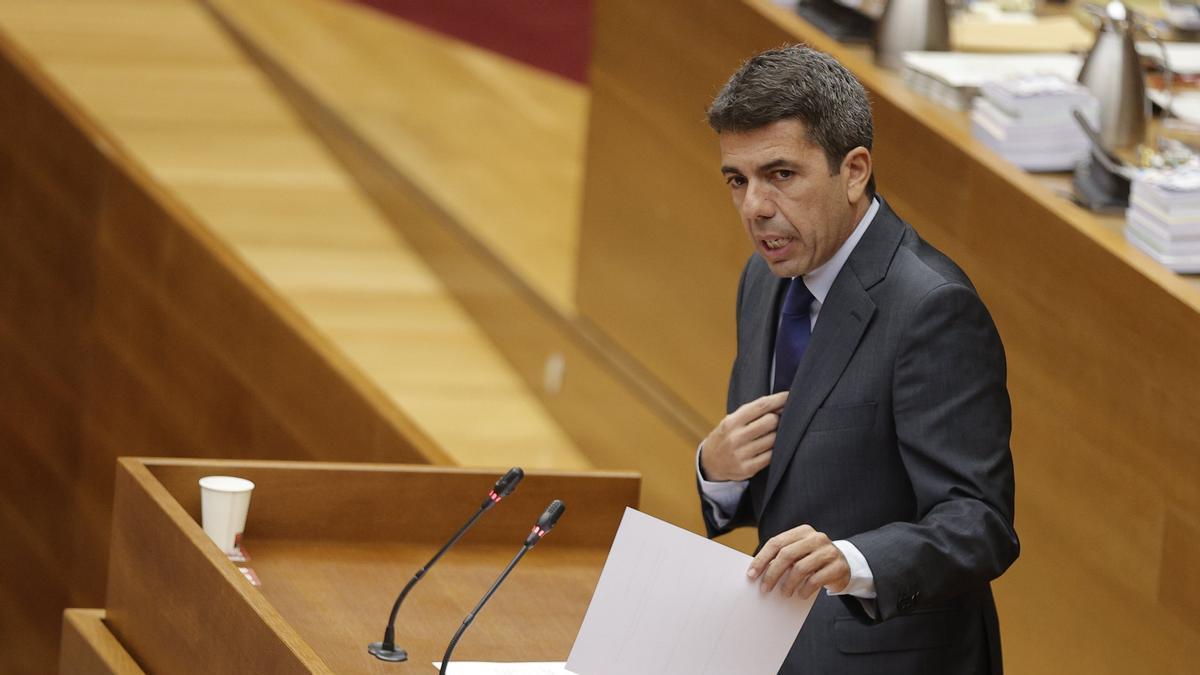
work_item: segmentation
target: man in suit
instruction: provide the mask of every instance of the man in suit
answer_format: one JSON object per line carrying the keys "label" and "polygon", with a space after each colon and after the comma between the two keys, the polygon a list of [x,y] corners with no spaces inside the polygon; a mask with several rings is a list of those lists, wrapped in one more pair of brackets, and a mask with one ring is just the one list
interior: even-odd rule
{"label": "man in suit", "polygon": [[720,92],[707,112],[710,125],[718,132],[723,173],[754,252],[742,273],[737,302],[737,352],[729,385],[727,417],[704,439],[698,454],[698,485],[710,537],[744,525],[758,525],[760,548],[747,573],[767,591],[808,597],[822,589],[784,664],[782,673],[1001,673],[999,626],[989,584],[1015,560],[1019,547],[1013,524],[1014,479],[1009,444],[1011,421],[1003,347],[989,314],[964,273],[897,216],[873,188],[871,111],[864,89],[848,71],[828,55],[797,46],[763,52],[745,63]]}

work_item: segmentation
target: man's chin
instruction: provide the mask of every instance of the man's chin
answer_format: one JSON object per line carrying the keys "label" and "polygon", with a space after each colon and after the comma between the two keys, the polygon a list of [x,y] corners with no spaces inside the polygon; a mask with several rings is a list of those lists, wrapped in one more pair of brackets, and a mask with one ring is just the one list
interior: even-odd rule
{"label": "man's chin", "polygon": [[776,276],[780,278],[792,278],[797,276],[801,276],[805,273],[799,268],[802,267],[793,260],[770,261],[763,258],[771,272]]}

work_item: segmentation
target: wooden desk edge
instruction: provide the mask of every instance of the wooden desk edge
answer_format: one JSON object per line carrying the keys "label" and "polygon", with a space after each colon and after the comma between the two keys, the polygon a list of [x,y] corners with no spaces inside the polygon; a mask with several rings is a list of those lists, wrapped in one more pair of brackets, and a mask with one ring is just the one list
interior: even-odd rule
{"label": "wooden desk edge", "polygon": [[[119,458],[120,462],[145,466],[152,471],[154,466],[170,466],[232,468],[243,467],[247,468],[312,471],[350,471],[396,473],[424,473],[429,474],[446,473],[466,475],[502,475],[509,467],[498,465],[491,467],[469,467],[416,464],[303,461],[281,460],[223,459],[128,456]],[[534,475],[560,477],[568,476],[640,480],[642,476],[637,471],[615,470],[582,470],[530,469],[527,474]]]}
{"label": "wooden desk edge", "polygon": [[59,673],[75,675],[145,675],[143,670],[104,623],[105,611],[100,609],[68,608],[63,611],[62,624],[62,639],[60,649]]}
{"label": "wooden desk edge", "polygon": [[[204,597],[205,607],[197,616],[221,616],[223,621],[205,626],[214,636],[224,632],[226,638],[236,637],[215,658],[243,664],[252,671],[258,664],[279,672],[304,671],[327,674],[333,672],[257,588],[252,587],[230,561],[215,548],[197,523],[159,482],[144,462],[121,457],[118,462],[107,602],[113,631],[130,649],[151,664],[178,664],[189,659],[170,646],[174,621],[179,618],[156,611],[160,607],[198,604],[199,595]],[[164,518],[170,523],[167,529],[153,526],[153,521]],[[188,579],[185,585],[176,584],[178,577]],[[267,635],[274,635],[275,642],[268,645]]]}
{"label": "wooden desk edge", "polygon": [[[171,499],[190,518],[192,531],[200,518],[201,504],[197,480],[208,474],[232,474],[248,479],[256,484],[246,530],[247,545],[252,551],[255,540],[276,539],[353,542],[368,546],[401,542],[435,544],[458,528],[507,468],[483,469],[322,462],[258,461],[246,462],[140,458],[122,458],[125,463],[148,472]],[[637,473],[606,471],[552,471],[530,470],[513,494],[487,516],[488,525],[472,531],[474,543],[506,543],[505,532],[527,530],[552,499],[560,499],[568,506],[570,527],[560,529],[556,539],[575,547],[608,547],[626,507],[638,508],[641,479]]]}

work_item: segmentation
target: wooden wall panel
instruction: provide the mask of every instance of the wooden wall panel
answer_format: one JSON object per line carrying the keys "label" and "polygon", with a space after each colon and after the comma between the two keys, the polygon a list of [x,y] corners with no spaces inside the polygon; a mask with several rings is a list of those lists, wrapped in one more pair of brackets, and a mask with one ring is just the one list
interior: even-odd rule
{"label": "wooden wall panel", "polygon": [[[703,108],[743,58],[762,49],[797,40],[831,52],[859,76],[872,95],[876,125],[875,164],[880,193],[929,240],[965,267],[994,315],[1007,349],[1014,414],[1013,446],[1017,472],[1017,529],[1023,543],[1022,557],[996,585],[1007,661],[1012,672],[1189,672],[1200,652],[1200,591],[1185,566],[1195,562],[1189,536],[1200,508],[1200,454],[1195,452],[1200,392],[1200,283],[1168,273],[1125,244],[1116,225],[1079,209],[976,144],[963,120],[904,88],[898,77],[875,69],[861,53],[832,43],[802,21],[761,1],[707,2],[609,0],[599,2],[578,303],[582,314],[712,421],[719,419],[733,340],[733,291],[746,252],[735,214],[716,175],[717,143],[703,121]],[[681,237],[676,256],[648,254]],[[696,344],[685,359],[667,347]],[[622,260],[619,279],[611,265]]]}
{"label": "wooden wall panel", "polygon": [[706,106],[732,69],[764,43],[762,35],[747,37],[747,12],[737,3],[701,2],[685,12],[675,3],[597,2],[591,77],[592,89],[577,301],[581,313],[711,424],[724,415],[726,382],[734,353],[734,302],[738,276],[750,249],[720,174],[716,137],[703,121]]}
{"label": "wooden wall panel", "polygon": [[0,33],[0,299],[0,521],[8,543],[0,557],[0,672],[49,672],[54,669],[62,609],[67,605],[97,606],[103,604],[115,457],[126,454],[181,455],[420,462],[445,460],[443,453],[218,241],[162,191],[21,52]]}
{"label": "wooden wall panel", "polygon": [[82,409],[81,383],[86,354],[82,336],[90,313],[89,253],[96,226],[85,215],[95,210],[103,186],[97,179],[98,157],[87,155],[71,160],[72,149],[87,143],[86,133],[71,125],[50,99],[40,95],[15,61],[0,58],[0,100],[5,101],[0,118],[0,444],[0,529],[7,540],[0,555],[0,592],[5,611],[0,612],[0,670],[7,672],[51,672],[56,654],[59,615],[69,596],[65,570],[69,569],[71,519],[65,516],[72,498],[73,476],[71,469],[79,454],[79,420]]}
{"label": "wooden wall panel", "polygon": [[[68,542],[65,537],[54,535],[65,530],[59,500],[69,498],[69,486],[65,486],[39,462],[43,455],[16,436],[6,420],[0,426],[0,445],[4,459],[3,480],[0,484],[0,530],[6,542],[0,549],[0,650],[0,671],[16,673],[46,672],[57,645],[56,616],[68,602],[67,590],[62,583],[67,558],[64,549]],[[0,361],[9,359],[13,354],[0,351]],[[31,401],[38,401],[37,392],[31,392]],[[0,376],[9,375],[7,369],[0,368]]]}
{"label": "wooden wall panel", "polygon": [[1195,512],[1188,514],[1172,511],[1167,513],[1164,531],[1162,557],[1162,573],[1157,591],[1158,600],[1173,611],[1182,620],[1186,621],[1200,615],[1200,567],[1197,563],[1200,559],[1200,520]]}

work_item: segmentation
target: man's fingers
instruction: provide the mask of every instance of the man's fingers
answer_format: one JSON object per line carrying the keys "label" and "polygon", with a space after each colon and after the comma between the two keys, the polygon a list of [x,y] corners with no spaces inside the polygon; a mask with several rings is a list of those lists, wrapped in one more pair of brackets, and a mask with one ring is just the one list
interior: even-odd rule
{"label": "man's fingers", "polygon": [[796,592],[799,597],[807,599],[828,584],[837,585],[835,592],[842,590],[848,582],[848,572],[843,573],[842,567],[835,563],[830,563],[809,575],[799,587]]}
{"label": "man's fingers", "polygon": [[771,395],[764,396],[744,404],[728,416],[739,426],[744,426],[768,413],[780,411],[786,403],[788,392],[784,391]]}
{"label": "man's fingers", "polygon": [[742,458],[748,460],[755,457],[772,450],[776,439],[776,434],[772,432],[746,443],[742,448],[740,454]]}
{"label": "man's fingers", "polygon": [[789,392],[785,390],[777,393],[760,398],[770,411],[778,411],[782,409],[786,403]]}
{"label": "man's fingers", "polygon": [[787,577],[780,586],[780,592],[786,596],[792,596],[796,591],[809,577],[812,573],[811,566],[811,556],[797,561],[790,566]]}
{"label": "man's fingers", "polygon": [[753,457],[745,463],[744,467],[751,477],[770,465],[772,453],[768,447],[768,450]]}
{"label": "man's fingers", "polygon": [[780,417],[778,413],[773,412],[769,412],[758,418],[752,421],[745,427],[746,433],[749,438],[758,438],[766,434],[774,431],[778,428]]}
{"label": "man's fingers", "polygon": [[845,589],[850,579],[849,567],[839,559],[827,565],[811,575],[804,586],[800,589],[801,597],[806,598],[823,587],[829,587],[832,592],[837,593]]}
{"label": "man's fingers", "polygon": [[762,574],[760,581],[761,588],[765,592],[771,592],[785,575],[791,568],[791,560],[784,557],[782,550],[766,567]]}
{"label": "man's fingers", "polygon": [[807,578],[821,562],[813,559],[813,539],[806,534],[802,534],[799,538],[783,546],[764,572],[761,583],[765,591],[769,592],[782,581],[791,587],[780,587],[787,596],[791,594],[792,590]]}
{"label": "man's fingers", "polygon": [[[803,598],[811,596],[810,586],[820,587],[824,581],[818,583],[814,580],[827,571],[828,567],[837,563],[841,556],[833,545],[812,547],[812,539],[803,543],[809,544],[807,553],[803,557],[799,557],[791,567],[791,574],[787,583],[780,590],[787,596],[795,595],[798,590]],[[827,575],[819,578],[825,579]]]}
{"label": "man's fingers", "polygon": [[776,535],[766,542],[752,561],[747,573],[750,578],[771,577],[769,587],[773,587],[782,573],[778,571],[771,575],[771,570],[779,568],[773,567],[778,561],[786,569],[796,558],[785,556],[786,560],[779,560],[788,547],[807,536],[813,531],[809,525],[803,525]]}
{"label": "man's fingers", "polygon": [[776,560],[787,562],[788,575],[780,587],[782,593],[789,596],[793,594],[798,586],[808,578],[814,571],[822,566],[823,560],[819,550],[813,550],[813,538],[805,537],[783,548]]}
{"label": "man's fingers", "polygon": [[747,575],[752,579],[758,578],[769,564],[777,555],[782,548],[791,541],[785,536],[789,533],[785,532],[770,539],[765,543],[752,560]]}

